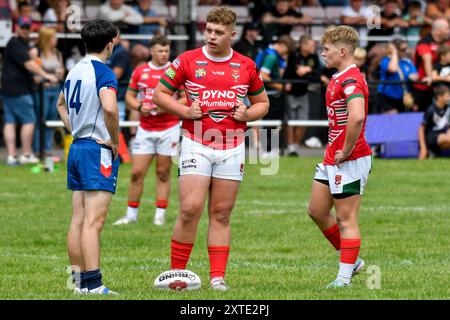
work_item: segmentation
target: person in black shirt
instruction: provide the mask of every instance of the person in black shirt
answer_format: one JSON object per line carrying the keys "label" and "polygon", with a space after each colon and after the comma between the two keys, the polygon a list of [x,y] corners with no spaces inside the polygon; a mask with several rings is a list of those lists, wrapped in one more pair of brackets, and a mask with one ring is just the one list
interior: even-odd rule
{"label": "person in black shirt", "polygon": [[450,44],[445,44],[438,47],[437,53],[439,57],[439,61],[434,64],[432,74],[432,78],[433,82],[440,82],[450,87]]}
{"label": "person in black shirt", "polygon": [[[397,31],[396,28],[401,27],[406,29],[409,25],[408,21],[403,20],[401,16],[396,13],[399,11],[397,0],[387,0],[384,5],[383,11],[381,13],[381,29],[374,28],[369,31],[369,36],[389,36],[393,35]],[[366,48],[368,52],[377,42],[371,41]]]}
{"label": "person in black shirt", "polygon": [[260,34],[260,27],[258,23],[247,23],[244,27],[241,39],[233,45],[233,49],[238,52],[244,55],[249,57],[254,61],[259,52],[263,50],[263,46],[257,40]]}
{"label": "person in black shirt", "polygon": [[312,18],[308,16],[304,16],[301,12],[296,11],[290,7],[290,0],[277,0],[275,6],[263,15],[262,20],[263,24],[267,24],[268,34],[274,36],[290,35],[292,30],[293,26],[303,24],[308,24],[312,22]]}
{"label": "person in black shirt", "polygon": [[445,85],[439,85],[434,88],[434,94],[435,100],[429,107],[424,114],[422,123],[418,130],[420,151],[419,154],[419,159],[425,159],[428,155],[429,151],[439,155],[441,151],[450,149],[450,107],[448,106],[450,102],[450,89]]}
{"label": "person in black shirt", "polygon": [[[286,84],[287,100],[286,116],[288,120],[305,120],[309,119],[309,102],[308,87],[310,83],[316,83],[320,82],[320,78],[321,68],[316,49],[315,41],[308,35],[302,35],[299,41],[299,48],[289,58],[287,67],[284,76],[285,79],[300,80],[306,81],[303,83],[290,83]],[[288,155],[298,155],[298,148],[306,131],[306,127],[295,127],[287,126],[287,133]]]}
{"label": "person in black shirt", "polygon": [[[7,44],[4,51],[4,55],[3,68],[1,78],[1,89],[5,118],[5,123],[3,131],[8,154],[6,162],[9,165],[13,165],[31,163],[36,163],[39,161],[32,153],[31,147],[32,143],[36,119],[33,96],[32,72],[53,83],[58,83],[57,77],[48,73],[35,61],[31,59],[29,53],[30,47],[28,43],[30,30],[32,22],[29,17],[21,16],[18,20],[17,36],[12,37]],[[21,137],[22,155],[18,158],[16,152],[16,124],[22,124],[20,136]]]}

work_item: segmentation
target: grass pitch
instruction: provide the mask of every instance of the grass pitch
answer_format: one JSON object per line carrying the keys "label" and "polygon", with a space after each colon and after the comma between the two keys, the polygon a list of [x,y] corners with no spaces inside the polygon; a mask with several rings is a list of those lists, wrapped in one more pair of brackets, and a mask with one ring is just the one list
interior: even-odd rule
{"label": "grass pitch", "polygon": [[[170,292],[153,289],[153,281],[158,274],[169,269],[171,235],[178,208],[176,177],[176,167],[172,168],[173,186],[165,227],[157,227],[152,224],[154,209],[154,166],[150,171],[145,183],[145,189],[138,224],[123,226],[111,226],[115,220],[125,214],[130,171],[130,165],[122,165],[119,172],[119,182],[102,235],[102,269],[105,284],[121,294],[107,299],[276,299],[450,299],[450,265],[450,164],[448,158],[423,161],[409,160],[376,160],[364,195],[359,219],[362,237],[361,255],[369,269],[354,278],[352,287],[345,290],[324,290],[325,286],[335,278],[338,268],[338,256],[306,214],[312,178],[318,158],[281,158],[279,173],[272,176],[260,176],[260,166],[248,165],[232,219],[232,245],[227,272],[227,281],[232,289],[226,292],[213,292],[208,287],[209,262],[206,247],[206,213],[202,218],[188,268],[199,274],[203,282],[202,289],[190,292]],[[71,214],[71,193],[66,188],[66,170],[63,164],[56,173],[32,174],[29,167],[9,167],[0,164],[0,299],[103,299],[103,297],[75,297],[66,286],[69,275],[66,270],[69,264],[66,252],[66,236]]]}

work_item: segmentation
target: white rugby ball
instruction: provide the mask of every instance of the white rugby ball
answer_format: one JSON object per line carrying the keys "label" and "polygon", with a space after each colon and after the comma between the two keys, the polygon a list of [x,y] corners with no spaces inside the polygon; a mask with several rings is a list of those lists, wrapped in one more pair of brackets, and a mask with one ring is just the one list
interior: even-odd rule
{"label": "white rugby ball", "polygon": [[188,270],[175,269],[161,273],[154,281],[154,287],[161,289],[170,289],[174,290],[179,291],[187,289],[188,290],[199,289],[201,286],[201,281],[199,276],[192,271]]}

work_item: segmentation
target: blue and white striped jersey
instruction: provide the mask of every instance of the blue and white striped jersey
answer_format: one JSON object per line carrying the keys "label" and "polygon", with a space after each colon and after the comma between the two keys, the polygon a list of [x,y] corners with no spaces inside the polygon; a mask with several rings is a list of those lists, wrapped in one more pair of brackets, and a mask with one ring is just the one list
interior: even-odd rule
{"label": "blue and white striped jersey", "polygon": [[111,69],[102,62],[100,58],[92,55],[86,55],[83,59],[76,64],[70,71],[67,76],[63,88],[72,131],[72,135],[74,139],[81,138],[90,138],[98,140],[109,140],[110,137],[105,124],[103,110],[99,96],[100,91],[106,89],[111,89],[117,93],[118,84],[115,75]]}

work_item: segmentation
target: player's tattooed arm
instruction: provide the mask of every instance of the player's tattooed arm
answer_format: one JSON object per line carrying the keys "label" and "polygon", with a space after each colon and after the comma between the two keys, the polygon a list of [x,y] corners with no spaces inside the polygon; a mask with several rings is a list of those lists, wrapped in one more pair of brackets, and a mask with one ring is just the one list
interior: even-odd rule
{"label": "player's tattooed arm", "polygon": [[66,129],[67,129],[71,134],[72,130],[69,119],[68,113],[68,109],[66,108],[65,97],[62,91],[61,90],[59,97],[58,96],[57,108],[60,118],[63,122]]}

